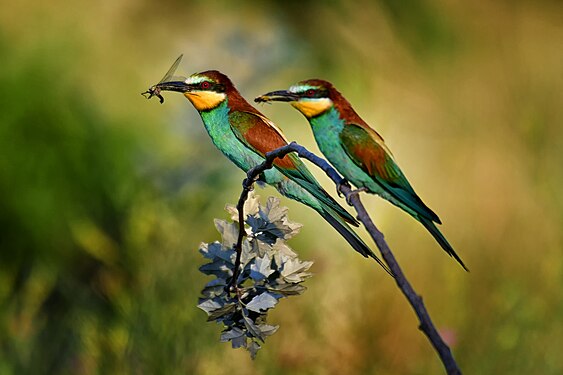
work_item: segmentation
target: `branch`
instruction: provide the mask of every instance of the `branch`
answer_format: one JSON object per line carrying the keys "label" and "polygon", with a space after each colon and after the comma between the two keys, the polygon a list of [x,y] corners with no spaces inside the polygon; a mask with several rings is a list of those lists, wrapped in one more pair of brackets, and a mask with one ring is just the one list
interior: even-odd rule
{"label": "branch", "polygon": [[393,254],[385,240],[383,235],[374,224],[364,207],[357,194],[350,194],[351,190],[349,186],[343,185],[340,189],[349,200],[356,210],[358,214],[358,219],[362,222],[376,244],[383,258],[395,276],[395,280],[398,286],[414,310],[420,322],[419,328],[427,337],[438,354],[445,367],[447,374],[452,374],[461,375],[461,371],[452,355],[451,350],[441,337],[436,329],[424,304],[421,296],[417,294],[407,279]]}
{"label": "branch", "polygon": [[238,201],[237,208],[239,215],[239,233],[236,248],[237,255],[235,263],[235,270],[231,284],[235,286],[240,264],[240,258],[242,250],[242,241],[245,234],[244,221],[244,204],[253,185],[261,173],[273,167],[274,159],[283,158],[287,153],[295,152],[302,158],[309,160],[325,172],[338,187],[339,191],[345,195],[348,202],[354,207],[358,214],[358,218],[363,224],[371,236],[385,261],[395,276],[395,280],[401,291],[405,296],[415,312],[420,322],[419,328],[427,337],[438,354],[445,368],[447,374],[454,375],[461,375],[461,371],[452,355],[451,350],[438,333],[426,309],[421,297],[414,290],[402,271],[392,252],[386,242],[383,235],[374,224],[362,203],[359,197],[339,174],[336,170],[323,159],[312,153],[302,146],[294,142],[267,153],[265,161],[247,172],[247,176],[243,183],[243,190]]}

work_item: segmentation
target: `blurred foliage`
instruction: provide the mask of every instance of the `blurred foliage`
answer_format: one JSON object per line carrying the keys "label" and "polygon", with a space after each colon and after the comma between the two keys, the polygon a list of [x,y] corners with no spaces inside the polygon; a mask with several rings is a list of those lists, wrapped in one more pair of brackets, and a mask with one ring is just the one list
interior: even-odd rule
{"label": "blurred foliage", "polygon": [[[443,0],[405,1],[290,1],[286,2],[122,1],[81,2],[25,0],[0,4],[0,259],[0,374],[192,373],[203,374],[339,374],[343,373],[414,374],[441,373],[441,364],[416,326],[414,315],[391,281],[377,267],[354,254],[312,211],[284,199],[294,218],[305,225],[291,246],[315,262],[307,296],[277,307],[271,318],[285,328],[271,338],[254,363],[243,353],[218,344],[215,327],[205,324],[205,314],[196,307],[199,288],[206,280],[197,270],[202,260],[195,250],[201,241],[215,241],[213,219],[239,192],[243,174],[213,149],[194,110],[180,95],[167,97],[165,105],[147,101],[138,94],[158,78],[178,54],[184,53],[183,74],[215,68],[230,75],[247,98],[314,76],[330,80],[348,97],[360,114],[382,134],[418,193],[444,220],[443,231],[473,272],[463,274],[413,219],[373,196],[364,199],[416,289],[423,295],[428,308],[466,373],[562,374],[563,199],[559,191],[563,183],[563,143],[562,4],[558,1],[506,1],[465,3]],[[312,150],[317,150],[304,118],[282,105],[260,107],[293,138]]]}

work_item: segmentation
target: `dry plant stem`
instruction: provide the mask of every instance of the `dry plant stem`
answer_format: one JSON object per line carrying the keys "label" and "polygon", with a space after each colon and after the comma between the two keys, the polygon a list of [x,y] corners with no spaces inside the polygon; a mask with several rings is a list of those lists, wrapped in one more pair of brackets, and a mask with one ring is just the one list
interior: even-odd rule
{"label": "dry plant stem", "polygon": [[243,182],[243,189],[237,207],[239,215],[239,234],[236,246],[237,257],[235,263],[235,269],[231,285],[236,285],[240,263],[240,258],[242,250],[242,241],[245,233],[244,224],[244,204],[252,187],[258,176],[266,170],[272,168],[275,158],[282,158],[290,152],[295,152],[302,158],[309,160],[325,172],[334,182],[345,196],[347,200],[356,210],[358,214],[358,218],[363,224],[371,236],[385,261],[395,276],[396,283],[414,310],[420,322],[419,328],[427,337],[437,352],[445,368],[447,374],[461,375],[461,371],[452,355],[451,350],[443,340],[436,329],[426,309],[421,297],[414,290],[406,278],[385,240],[383,235],[376,227],[362,204],[358,194],[353,192],[351,188],[335,169],[330,166],[327,162],[296,143],[293,142],[285,146],[267,153],[265,161],[247,172],[247,177]]}
{"label": "dry plant stem", "polygon": [[236,257],[234,266],[233,275],[230,283],[227,290],[234,290],[238,294],[238,285],[237,280],[239,275],[239,271],[241,259],[242,249],[242,243],[243,239],[246,234],[245,228],[244,211],[244,205],[252,188],[254,180],[245,179],[243,182],[243,189],[236,207],[238,212],[239,230],[237,241],[235,248],[236,252]]}

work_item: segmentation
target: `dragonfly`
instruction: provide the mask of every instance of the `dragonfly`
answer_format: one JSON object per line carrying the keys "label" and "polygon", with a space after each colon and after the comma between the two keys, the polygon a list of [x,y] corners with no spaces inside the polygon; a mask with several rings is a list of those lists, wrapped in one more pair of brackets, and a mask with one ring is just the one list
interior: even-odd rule
{"label": "dragonfly", "polygon": [[175,61],[167,72],[161,80],[157,84],[153,85],[145,92],[141,93],[146,99],[150,99],[155,96],[159,98],[160,103],[163,104],[164,102],[164,97],[160,94],[161,90],[161,84],[172,81],[183,81],[187,78],[183,76],[176,76],[174,75],[183,57],[182,53]]}

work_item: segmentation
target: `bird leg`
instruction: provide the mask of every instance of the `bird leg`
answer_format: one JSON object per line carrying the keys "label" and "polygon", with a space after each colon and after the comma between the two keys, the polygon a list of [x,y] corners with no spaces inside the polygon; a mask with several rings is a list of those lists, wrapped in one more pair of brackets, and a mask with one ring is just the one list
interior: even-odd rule
{"label": "bird leg", "polygon": [[362,192],[366,192],[369,190],[365,187],[362,187],[355,190],[350,191],[347,195],[346,198],[347,203],[352,206],[353,205],[350,199],[353,196],[358,194]]}
{"label": "bird leg", "polygon": [[343,197],[343,194],[340,189],[342,185],[343,186],[346,186],[351,189],[351,185],[349,183],[347,179],[343,178],[340,182],[336,184],[337,195],[341,198]]}

